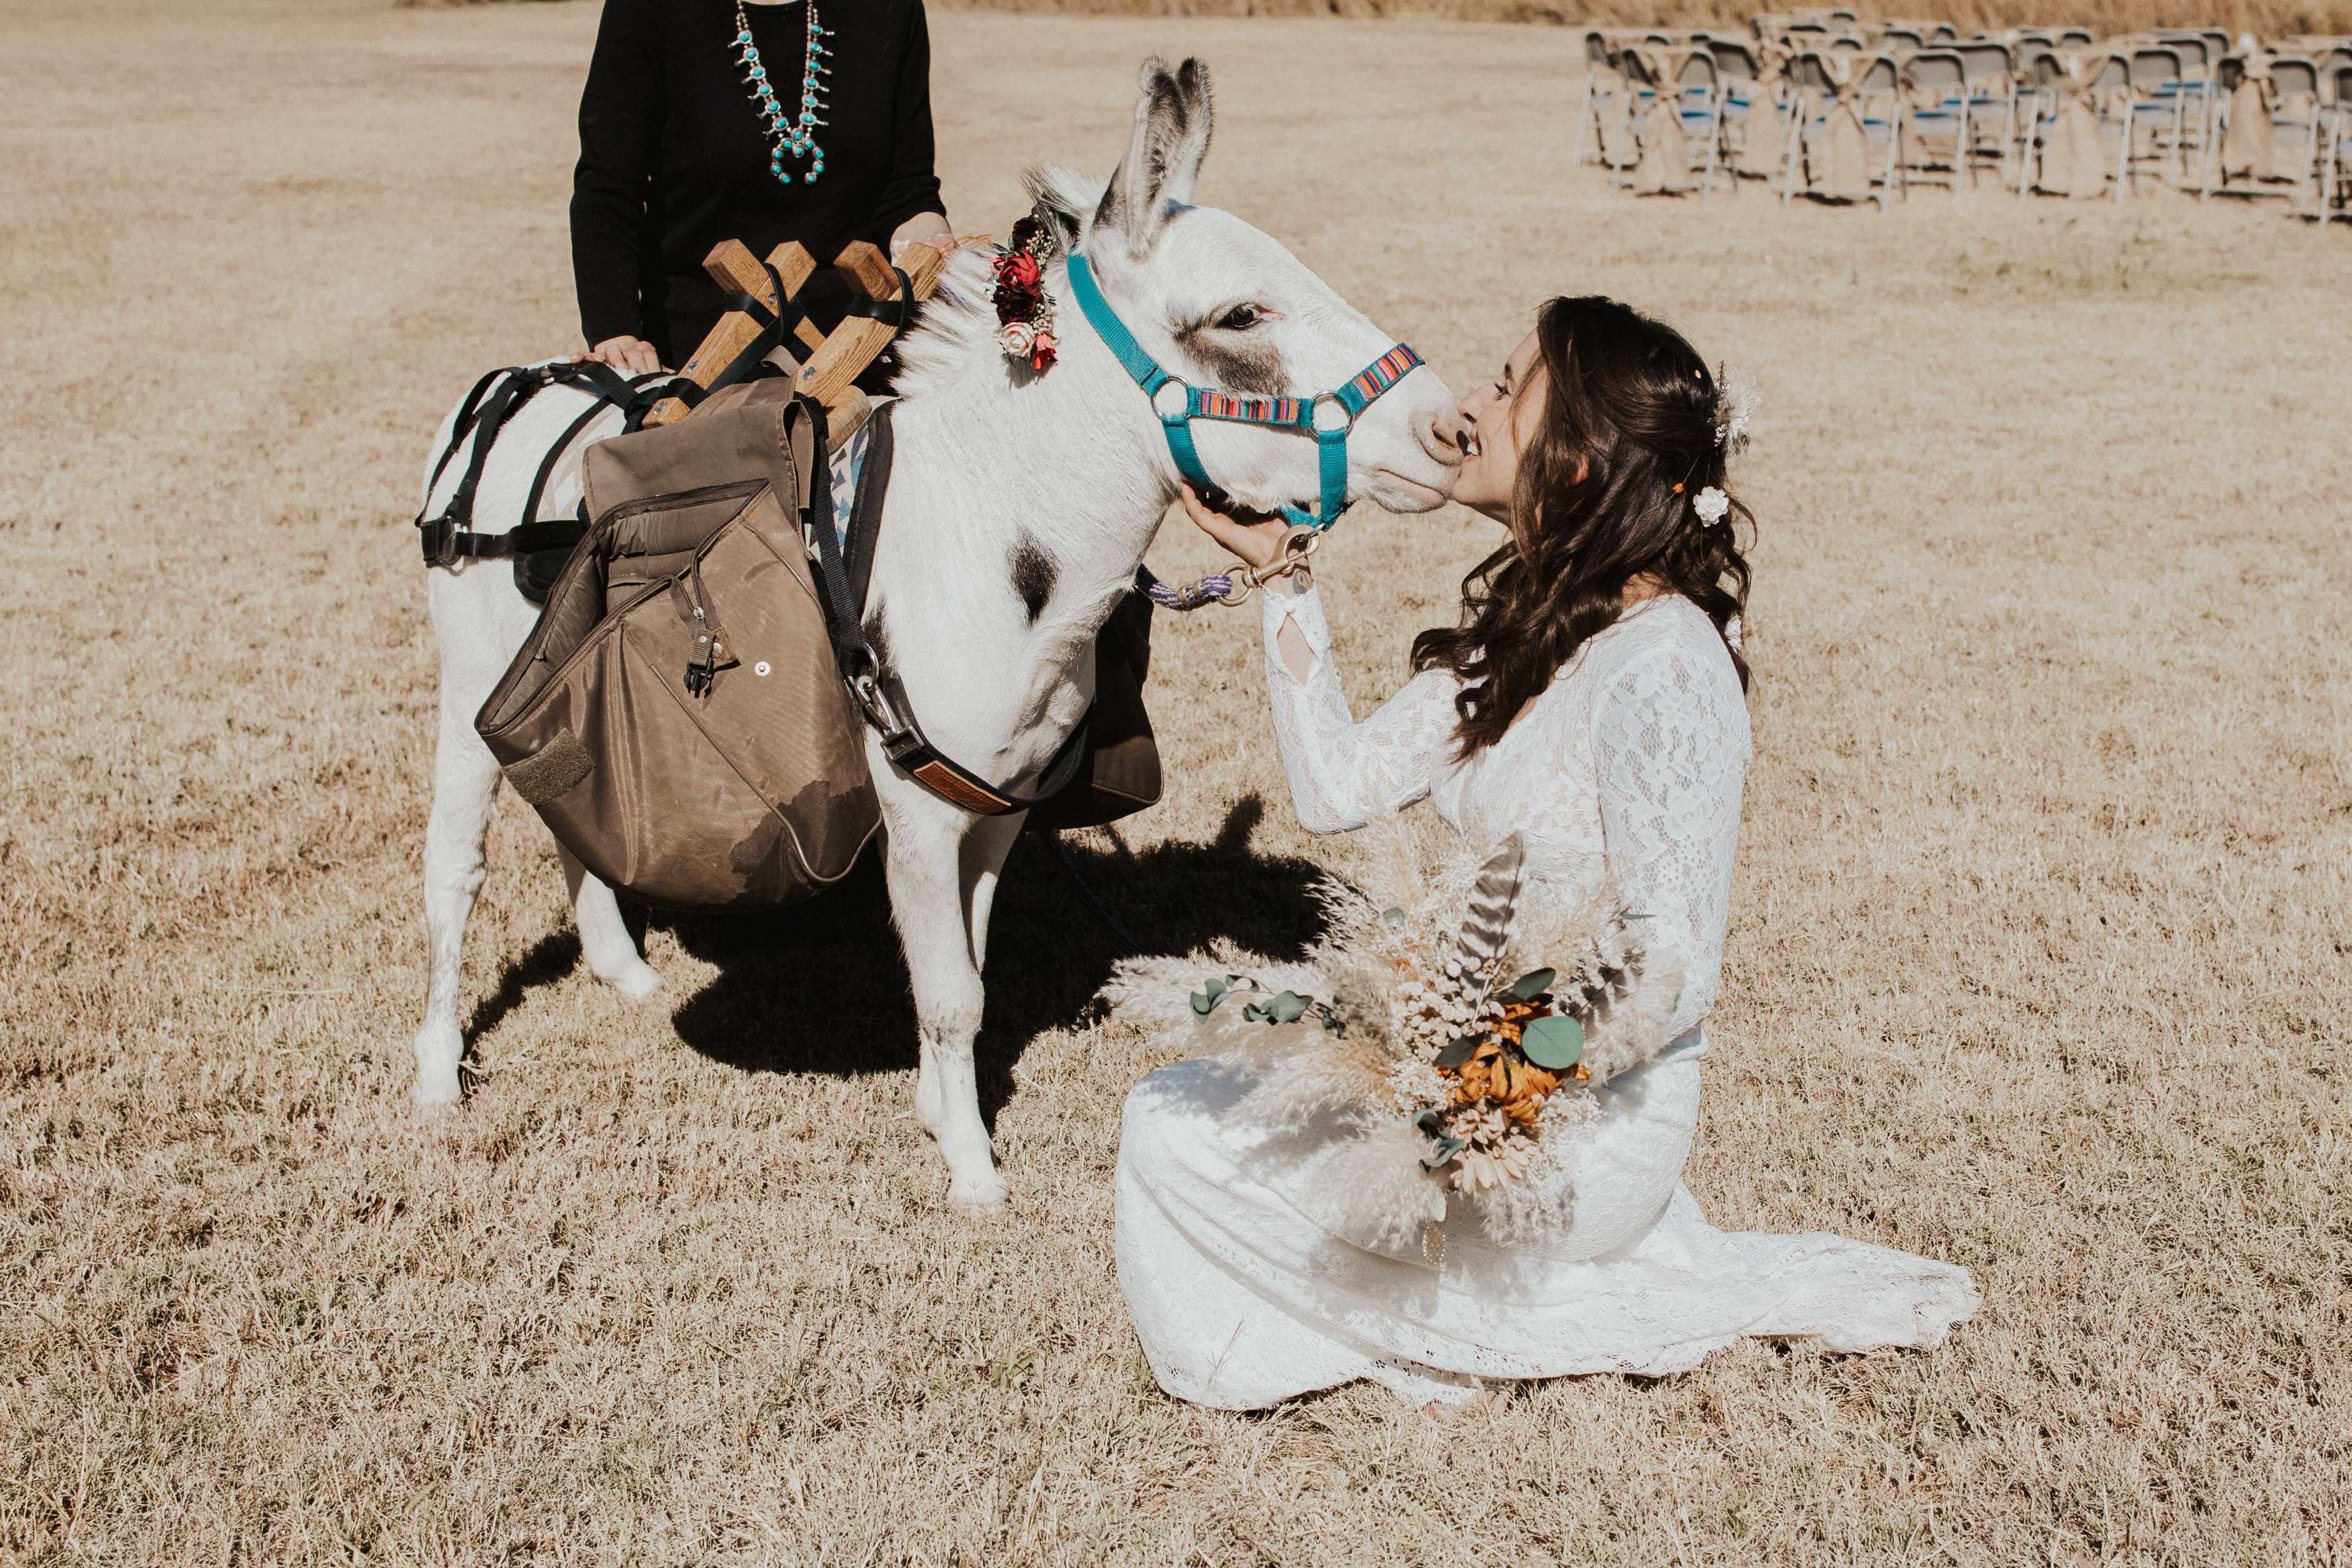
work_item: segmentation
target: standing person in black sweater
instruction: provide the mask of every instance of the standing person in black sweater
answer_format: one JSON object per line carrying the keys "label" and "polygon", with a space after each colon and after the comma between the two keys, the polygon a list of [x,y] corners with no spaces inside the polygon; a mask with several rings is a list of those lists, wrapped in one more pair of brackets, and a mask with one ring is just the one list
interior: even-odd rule
{"label": "standing person in black sweater", "polygon": [[[797,239],[823,264],[850,242],[952,244],[933,166],[927,25],[921,0],[606,0],[580,110],[581,154],[570,211],[575,275],[588,356],[633,374],[676,364],[695,349],[723,310],[720,291],[701,266],[714,244],[733,237],[761,257],[781,242]],[[824,267],[799,298],[821,327],[837,320],[848,292]]]}

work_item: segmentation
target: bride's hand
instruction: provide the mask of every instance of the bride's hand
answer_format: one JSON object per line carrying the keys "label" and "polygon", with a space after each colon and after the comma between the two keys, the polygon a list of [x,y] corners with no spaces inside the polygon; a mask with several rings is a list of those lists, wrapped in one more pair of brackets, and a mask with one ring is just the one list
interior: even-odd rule
{"label": "bride's hand", "polygon": [[1181,500],[1188,517],[1212,538],[1252,568],[1264,568],[1278,559],[1293,525],[1278,516],[1258,521],[1256,513],[1245,513],[1246,519],[1212,510],[1189,482],[1181,487]]}

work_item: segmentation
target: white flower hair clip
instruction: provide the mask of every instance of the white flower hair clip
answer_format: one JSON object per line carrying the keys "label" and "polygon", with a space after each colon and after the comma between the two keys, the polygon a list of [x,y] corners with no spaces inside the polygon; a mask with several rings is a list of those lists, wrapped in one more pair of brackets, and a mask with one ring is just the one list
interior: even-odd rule
{"label": "white flower hair clip", "polygon": [[1729,498],[1722,489],[1710,486],[1702,489],[1692,502],[1693,509],[1704,523],[1711,526],[1718,522],[1727,515],[1729,506]]}
{"label": "white flower hair clip", "polygon": [[1718,368],[1717,417],[1717,439],[1727,454],[1743,450],[1748,442],[1750,425],[1760,404],[1760,392],[1756,377],[1743,367],[1727,364]]}

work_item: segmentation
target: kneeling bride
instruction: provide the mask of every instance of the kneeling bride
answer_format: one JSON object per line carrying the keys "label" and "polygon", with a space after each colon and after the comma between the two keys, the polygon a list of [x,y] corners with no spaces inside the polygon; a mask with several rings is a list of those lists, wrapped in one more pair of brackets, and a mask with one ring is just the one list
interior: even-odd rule
{"label": "kneeling bride", "polygon": [[[1808,1339],[1829,1350],[1935,1346],[1979,1300],[1965,1269],[1832,1235],[1727,1234],[1708,1225],[1680,1179],[1696,1123],[1706,1016],[1717,994],[1749,736],[1738,626],[1748,581],[1725,485],[1751,400],[1721,385],[1679,334],[1612,300],[1556,299],[1496,381],[1462,404],[1456,500],[1506,524],[1511,536],[1466,582],[1462,625],[1415,639],[1415,677],[1366,721],[1355,721],[1335,670],[1320,603],[1303,570],[1274,578],[1264,598],[1266,679],[1287,782],[1302,825],[1318,833],[1374,827],[1377,853],[1352,884],[1329,888],[1330,932],[1302,963],[1272,965],[1227,954],[1126,964],[1108,990],[1118,1016],[1191,1035],[1204,1052],[1145,1079],[1127,1101],[1117,1190],[1118,1269],[1149,1359],[1164,1389],[1206,1405],[1249,1409],[1365,1377],[1419,1405],[1475,1397],[1488,1379],[1680,1372],[1745,1334]],[[1186,494],[1193,521],[1260,571],[1283,564],[1285,525],[1243,523]],[[1464,845],[1456,864],[1425,871],[1394,814],[1426,795]]]}

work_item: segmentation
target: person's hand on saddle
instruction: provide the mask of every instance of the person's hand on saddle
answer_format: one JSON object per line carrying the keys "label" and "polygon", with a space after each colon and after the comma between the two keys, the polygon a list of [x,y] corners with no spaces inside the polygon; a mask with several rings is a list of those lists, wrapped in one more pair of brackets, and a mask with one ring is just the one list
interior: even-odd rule
{"label": "person's hand on saddle", "polygon": [[642,338],[625,335],[607,339],[590,349],[572,355],[572,362],[594,361],[613,367],[625,375],[655,373],[662,369],[657,353],[652,344]]}

